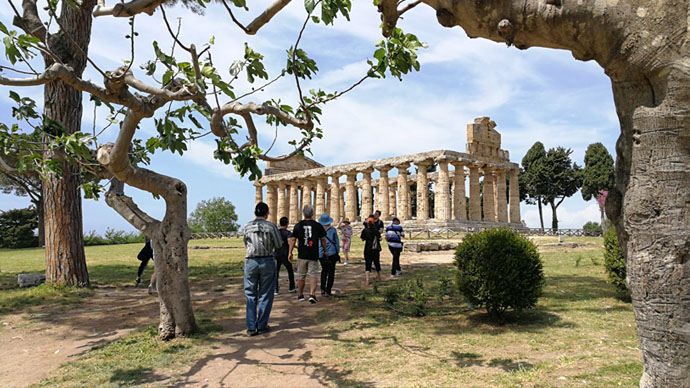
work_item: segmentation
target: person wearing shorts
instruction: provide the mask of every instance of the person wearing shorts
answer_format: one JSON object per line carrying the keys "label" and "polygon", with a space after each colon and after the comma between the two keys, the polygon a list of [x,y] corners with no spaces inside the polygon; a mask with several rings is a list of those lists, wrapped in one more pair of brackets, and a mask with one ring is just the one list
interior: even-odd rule
{"label": "person wearing shorts", "polygon": [[344,218],[338,227],[342,232],[342,248],[345,259],[343,265],[349,264],[349,255],[351,243],[351,239],[353,234],[353,231],[348,218]]}
{"label": "person wearing shorts", "polygon": [[310,292],[309,301],[313,304],[317,302],[315,294],[318,283],[319,267],[319,247],[323,248],[323,254],[327,256],[326,243],[326,232],[323,226],[313,219],[314,209],[312,205],[304,205],[303,212],[304,219],[295,225],[292,235],[289,239],[289,261],[293,260],[293,251],[296,243],[298,242],[297,280],[298,292],[298,301],[305,301],[304,290],[307,275],[309,277],[310,283]]}
{"label": "person wearing shorts", "polygon": [[381,247],[380,243],[381,235],[376,224],[374,217],[370,216],[367,221],[367,227],[361,233],[360,238],[365,241],[364,253],[365,263],[365,279],[366,285],[370,285],[370,273],[373,265],[377,272],[377,280],[381,282],[381,274],[380,255]]}

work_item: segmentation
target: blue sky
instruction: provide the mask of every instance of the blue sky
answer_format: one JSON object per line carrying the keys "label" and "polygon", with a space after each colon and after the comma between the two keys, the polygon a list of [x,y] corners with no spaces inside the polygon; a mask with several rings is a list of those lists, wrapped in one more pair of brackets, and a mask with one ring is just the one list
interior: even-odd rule
{"label": "blue sky", "polygon": [[[509,150],[512,162],[518,162],[535,141],[541,141],[546,148],[562,146],[573,149],[573,160],[582,165],[586,146],[601,141],[612,154],[619,129],[609,80],[597,63],[575,61],[568,52],[535,48],[522,51],[482,39],[469,40],[461,28],[445,28],[439,25],[431,8],[421,5],[406,14],[399,24],[405,31],[414,33],[430,47],[419,52],[422,71],[405,76],[402,82],[396,79],[370,80],[343,97],[325,105],[322,120],[324,138],[313,143],[313,158],[327,166],[439,149],[465,151],[466,125],[481,116],[491,116],[502,136],[502,148]],[[204,16],[192,15],[181,9],[168,10],[169,21],[182,15],[181,40],[202,46],[214,36],[213,61],[223,76],[234,59],[241,59],[245,41],[264,56],[269,75],[275,75],[286,64],[285,50],[294,43],[305,14],[302,2],[292,2],[255,36],[240,35],[221,5],[211,5]],[[317,61],[320,71],[316,77],[303,85],[304,89],[343,90],[363,76],[380,35],[378,14],[370,2],[353,2],[352,21],[337,20],[335,26],[309,24],[300,46]],[[221,195],[235,203],[241,224],[252,218],[254,195],[252,183],[236,174],[233,168],[213,159],[214,139],[208,136],[189,145],[189,151],[182,157],[158,151],[153,157],[151,169],[182,179],[189,186],[188,209],[190,213],[199,201]],[[94,23],[90,55],[103,69],[114,69],[130,56],[129,41],[123,37],[130,32],[127,20],[100,17]],[[152,16],[137,16],[135,24],[140,37],[136,42],[135,75],[144,79],[144,73],[136,67],[153,57],[151,42],[156,39],[162,47],[171,47],[159,10]],[[102,201],[83,200],[84,230],[102,232],[107,228],[130,230],[134,229]],[[558,208],[561,228],[579,228],[587,221],[599,221],[599,212],[595,201],[584,202],[578,192]],[[292,79],[285,77],[265,91],[244,100],[258,102],[275,97],[296,106],[297,97]],[[127,186],[126,192],[144,209],[156,217],[163,217],[164,204],[145,193]],[[290,152],[287,142],[297,136],[297,130],[281,128],[272,155]],[[0,120],[11,123],[8,87],[0,87]],[[28,206],[27,198],[0,195],[0,210]],[[522,217],[530,227],[538,227],[537,207],[521,205]],[[93,104],[85,102],[83,130],[91,132],[94,120]],[[269,2],[261,0],[238,18],[248,22]],[[153,121],[142,122],[139,137],[146,138],[155,133]],[[274,128],[262,127],[261,144],[266,148],[273,138]],[[9,27],[11,10],[7,4],[1,6],[0,20]],[[40,101],[43,92],[39,87],[19,91]],[[97,130],[105,125],[106,111],[99,111],[95,118]],[[105,132],[102,142],[115,139],[117,125]],[[242,77],[237,83],[238,95],[251,88]],[[93,69],[88,69],[86,77],[100,83],[101,79]],[[545,225],[550,225],[550,209],[544,208]],[[3,57],[0,64],[9,65]]]}

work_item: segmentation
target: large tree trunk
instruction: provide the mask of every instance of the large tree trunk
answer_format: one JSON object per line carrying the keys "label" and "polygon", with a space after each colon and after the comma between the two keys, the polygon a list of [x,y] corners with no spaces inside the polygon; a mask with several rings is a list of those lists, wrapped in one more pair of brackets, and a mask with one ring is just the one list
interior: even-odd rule
{"label": "large tree trunk", "polygon": [[38,220],[38,247],[45,247],[45,230],[44,207],[44,202],[41,195],[41,199],[35,204],[37,212]]}
{"label": "large tree trunk", "polygon": [[[576,59],[598,61],[612,81],[616,107],[621,126],[621,133],[617,144],[616,189],[609,192],[605,211],[616,228],[627,262],[628,287],[631,292],[645,370],[639,383],[641,388],[690,387],[690,109],[690,55],[688,41],[688,0],[567,1],[563,0],[507,0],[477,1],[421,0],[435,9],[438,22],[447,27],[461,25],[470,37],[483,37],[524,49],[535,46],[570,50]],[[385,31],[390,31],[399,16],[395,0],[380,0]]]}
{"label": "large tree trunk", "polygon": [[[48,179],[43,182],[45,237],[46,281],[53,284],[66,285],[87,286],[89,281],[83,244],[82,214],[79,170],[66,162],[62,162],[62,176]],[[61,2],[62,6],[60,14],[61,24],[64,29],[49,38],[51,50],[65,63],[71,66],[77,76],[81,76],[86,65],[86,54],[90,40],[92,20],[91,12],[95,4],[94,0],[85,0],[80,6],[74,7],[67,2]],[[82,107],[82,93],[59,79],[45,85],[44,94],[44,112],[47,117],[62,123],[68,135],[81,129]],[[55,62],[51,57],[46,56],[46,68]]]}
{"label": "large tree trunk", "polygon": [[679,64],[672,68],[666,79],[646,80],[635,83],[614,83],[614,93],[623,131],[617,146],[618,155],[616,169],[617,188],[623,195],[616,195],[605,207],[615,225],[626,257],[627,281],[633,302],[644,365],[640,387],[690,387],[690,223],[690,114],[687,109],[690,98],[690,68]]}
{"label": "large tree trunk", "polygon": [[552,212],[552,231],[554,231],[554,232],[558,230],[558,226],[557,209],[554,202],[552,201],[550,204]]}

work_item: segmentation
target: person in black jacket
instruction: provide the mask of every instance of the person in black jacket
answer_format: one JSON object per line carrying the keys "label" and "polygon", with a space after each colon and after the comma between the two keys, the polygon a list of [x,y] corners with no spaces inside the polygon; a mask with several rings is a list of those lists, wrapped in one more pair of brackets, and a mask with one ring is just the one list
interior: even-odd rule
{"label": "person in black jacket", "polygon": [[[141,277],[150,260],[154,258],[154,252],[152,248],[151,241],[149,237],[145,237],[145,246],[141,250],[137,256],[137,259],[141,261],[138,271],[137,276],[135,281],[137,286],[141,283]],[[152,295],[155,289],[156,276],[156,272],[155,267],[148,288],[148,293]],[[155,266],[155,259],[154,264]]]}
{"label": "person in black jacket", "polygon": [[279,221],[280,226],[279,230],[283,243],[283,245],[275,251],[274,256],[277,262],[276,273],[276,285],[274,294],[279,295],[279,274],[281,267],[281,265],[285,267],[288,273],[289,281],[289,293],[295,293],[296,291],[293,267],[292,263],[288,259],[288,249],[289,245],[288,240],[293,234],[287,229],[289,221],[287,217],[281,217]]}
{"label": "person in black jacket", "polygon": [[380,256],[381,246],[380,242],[381,238],[381,234],[375,221],[373,215],[369,215],[367,222],[367,226],[361,233],[360,238],[365,241],[364,253],[365,263],[365,277],[366,285],[370,285],[370,273],[373,265],[377,272],[377,280],[381,282],[381,273]]}

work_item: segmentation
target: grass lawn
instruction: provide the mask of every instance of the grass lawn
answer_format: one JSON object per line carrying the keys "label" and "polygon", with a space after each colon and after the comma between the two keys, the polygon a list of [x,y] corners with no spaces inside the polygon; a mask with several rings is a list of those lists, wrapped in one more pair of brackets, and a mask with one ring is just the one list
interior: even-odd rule
{"label": "grass lawn", "polygon": [[[455,290],[453,269],[451,264],[404,266],[404,279],[385,282],[375,287],[350,290],[340,299],[334,311],[322,309],[316,318],[326,335],[319,343],[313,358],[325,364],[325,380],[336,386],[387,386],[420,387],[637,387],[641,371],[641,360],[632,309],[606,282],[601,238],[569,238],[565,241],[581,243],[579,247],[543,245],[558,242],[553,236],[533,239],[539,244],[547,283],[537,308],[520,314],[511,313],[503,323],[489,321],[484,310],[470,308]],[[214,320],[241,305],[235,302],[219,315],[209,311],[196,311],[203,330],[197,337],[165,343],[156,340],[153,326],[94,350],[61,368],[57,377],[42,382],[39,386],[155,386],[156,374],[172,374],[208,354],[218,333]],[[40,272],[44,269],[42,249],[0,250],[0,316],[29,311],[39,305],[52,302],[77,303],[92,290],[54,289],[44,286],[27,290],[16,289],[16,274],[22,272]],[[194,284],[205,283],[212,287],[224,287],[226,277],[241,276],[244,253],[240,239],[192,240],[189,246],[224,246],[230,249],[190,249],[190,278]],[[132,285],[139,262],[135,257],[142,244],[86,247],[90,279],[94,286],[128,287]],[[355,240],[354,261],[361,261],[361,242]]]}

